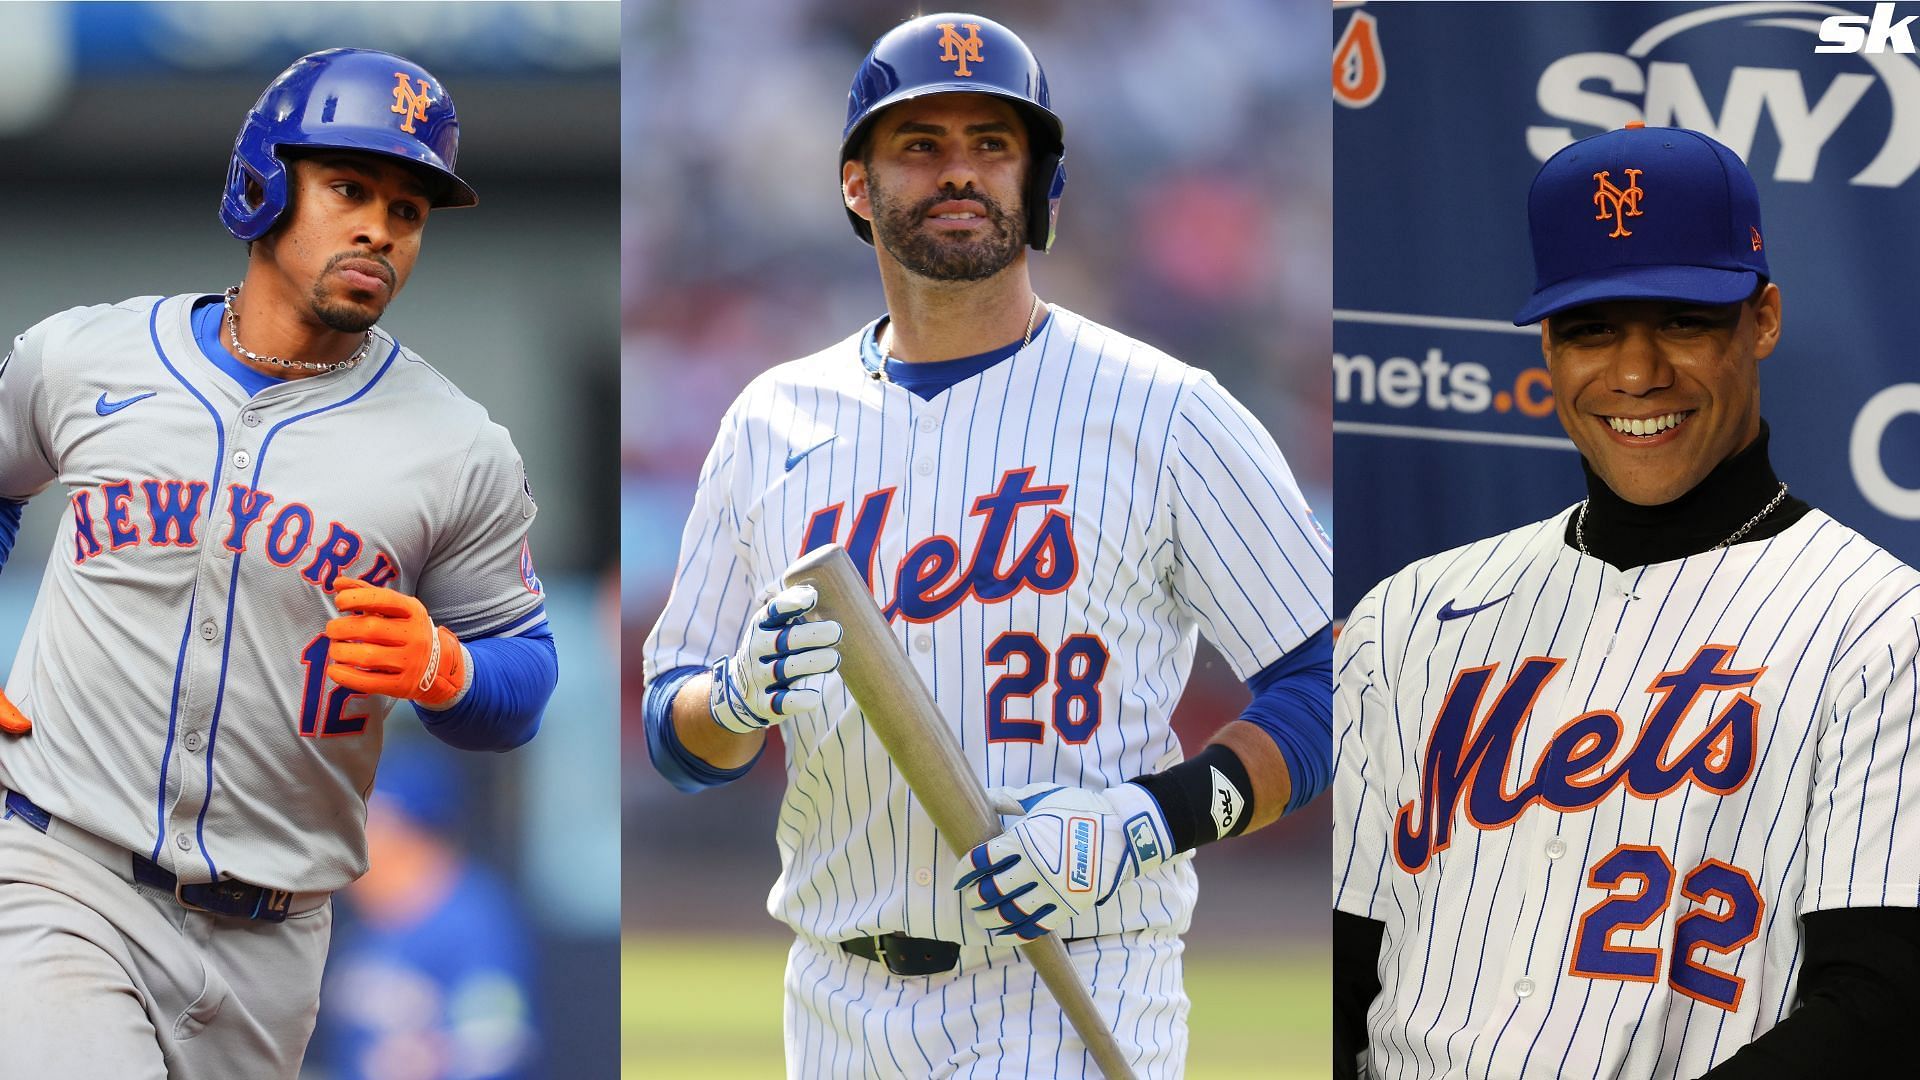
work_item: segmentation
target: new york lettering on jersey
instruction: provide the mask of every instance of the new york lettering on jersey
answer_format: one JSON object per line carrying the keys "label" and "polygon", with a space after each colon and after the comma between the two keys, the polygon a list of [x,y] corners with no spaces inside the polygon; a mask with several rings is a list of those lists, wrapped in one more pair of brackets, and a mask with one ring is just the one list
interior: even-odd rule
{"label": "new york lettering on jersey", "polygon": [[[249,536],[272,564],[286,569],[302,564],[297,573],[322,589],[330,589],[336,577],[352,576],[378,587],[396,581],[400,569],[384,552],[370,552],[368,561],[361,559],[365,545],[360,532],[338,521],[316,522],[314,511],[304,503],[287,500],[269,515],[277,500],[271,492],[229,483],[225,503],[226,528],[220,543],[236,556],[250,551]],[[135,546],[195,548],[199,545],[201,505],[209,486],[205,481],[143,479],[113,482],[72,492],[69,502],[74,541],[74,564],[81,565],[104,552],[102,538],[113,551]],[[145,514],[146,528],[142,530],[137,514]]]}

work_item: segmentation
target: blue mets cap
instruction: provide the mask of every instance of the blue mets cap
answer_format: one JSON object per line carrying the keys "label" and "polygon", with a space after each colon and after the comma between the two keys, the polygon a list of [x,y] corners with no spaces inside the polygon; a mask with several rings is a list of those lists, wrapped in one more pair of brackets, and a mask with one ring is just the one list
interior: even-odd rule
{"label": "blue mets cap", "polygon": [[1717,305],[1744,301],[1770,273],[1764,256],[1758,196],[1753,179],[1737,154],[1709,137],[1684,128],[1648,128],[1638,123],[1576,142],[1553,155],[1538,172],[1529,193],[1528,215],[1535,270],[1534,293],[1512,321],[1522,326],[1581,304],[1617,300],[1664,300]]}

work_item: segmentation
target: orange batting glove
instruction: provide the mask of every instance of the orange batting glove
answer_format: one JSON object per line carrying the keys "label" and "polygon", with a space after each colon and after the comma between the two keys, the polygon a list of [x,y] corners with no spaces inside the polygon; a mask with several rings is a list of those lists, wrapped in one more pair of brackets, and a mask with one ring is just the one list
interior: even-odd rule
{"label": "orange batting glove", "polygon": [[31,732],[32,722],[18,710],[2,691],[0,694],[0,732],[14,736],[22,736]]}
{"label": "orange batting glove", "polygon": [[360,692],[412,700],[431,709],[445,708],[456,702],[467,689],[468,665],[464,647],[449,630],[434,625],[419,599],[356,579],[343,577],[336,580],[334,600],[342,615],[329,621],[324,631],[331,642],[325,674],[338,685]]}

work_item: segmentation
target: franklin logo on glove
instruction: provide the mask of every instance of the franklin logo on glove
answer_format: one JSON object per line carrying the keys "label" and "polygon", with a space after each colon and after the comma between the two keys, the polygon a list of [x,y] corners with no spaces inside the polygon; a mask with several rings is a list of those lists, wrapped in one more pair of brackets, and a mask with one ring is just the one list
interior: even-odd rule
{"label": "franklin logo on glove", "polygon": [[1072,865],[1068,882],[1069,892],[1087,892],[1093,889],[1093,866],[1098,851],[1098,819],[1086,817],[1071,817],[1069,821],[1072,852]]}

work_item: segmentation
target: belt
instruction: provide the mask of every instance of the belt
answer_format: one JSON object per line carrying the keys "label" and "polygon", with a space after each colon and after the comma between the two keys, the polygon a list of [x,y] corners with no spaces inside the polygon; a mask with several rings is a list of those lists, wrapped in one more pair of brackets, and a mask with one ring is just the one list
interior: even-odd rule
{"label": "belt", "polygon": [[[892,974],[903,976],[924,976],[949,972],[957,966],[961,947],[958,943],[913,937],[898,933],[850,939],[837,943],[844,952],[869,960],[884,963]],[[1065,939],[1069,943],[1078,939]]]}
{"label": "belt", "polygon": [[882,935],[857,938],[839,942],[839,948],[852,955],[884,963],[892,974],[903,976],[923,976],[949,972],[957,966],[960,948],[959,943],[912,937],[897,932]]}
{"label": "belt", "polygon": [[[183,885],[175,874],[142,855],[112,846],[112,863],[97,848],[99,843],[76,847],[118,873],[124,864],[114,865],[120,857],[130,860],[132,879],[134,883],[170,892],[183,907],[218,915],[274,923],[284,921],[292,910],[296,899],[318,899],[301,907],[304,911],[324,900],[324,894],[302,894],[229,880]],[[18,818],[41,832],[53,836],[54,820],[50,814],[19,793],[7,789],[4,797],[5,817]],[[74,826],[61,822],[63,835],[76,831]]]}

